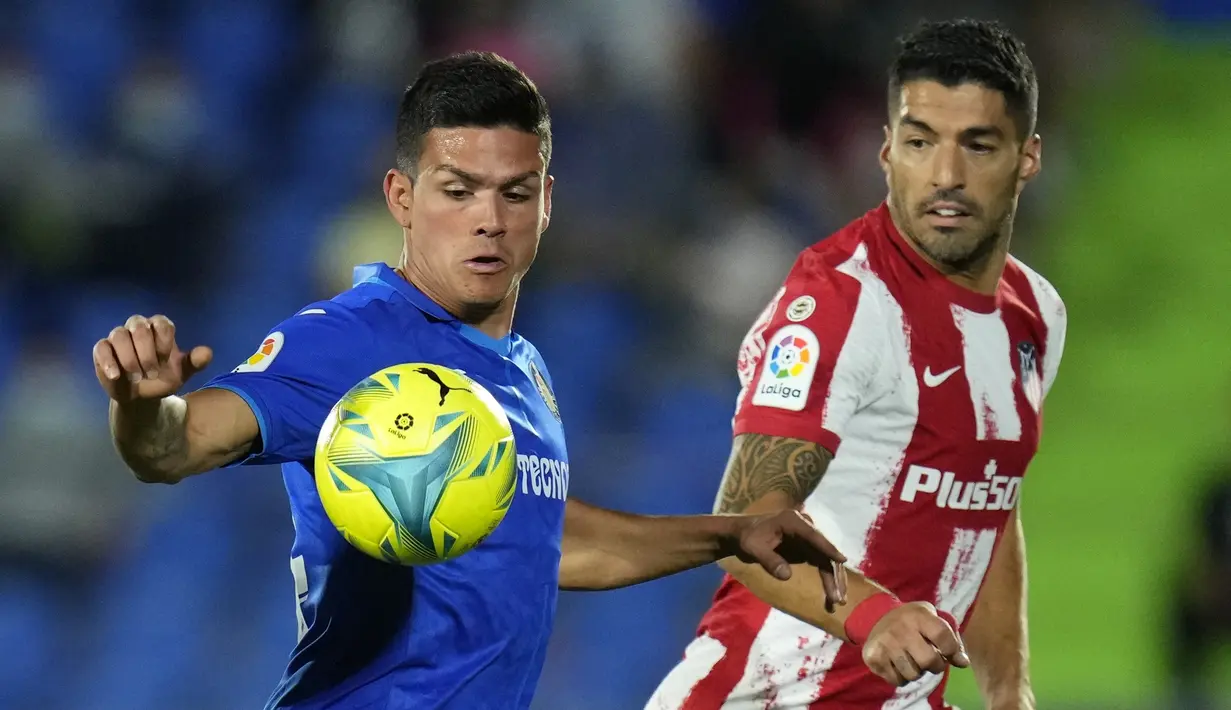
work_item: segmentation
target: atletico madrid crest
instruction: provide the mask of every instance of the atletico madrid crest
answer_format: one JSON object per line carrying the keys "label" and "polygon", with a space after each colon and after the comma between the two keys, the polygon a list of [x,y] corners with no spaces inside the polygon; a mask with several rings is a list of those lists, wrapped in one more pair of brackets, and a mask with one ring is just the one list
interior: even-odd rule
{"label": "atletico madrid crest", "polygon": [[1043,392],[1041,374],[1039,370],[1039,363],[1035,344],[1028,342],[1020,342],[1017,348],[1019,363],[1019,372],[1020,380],[1024,394],[1036,413],[1040,410]]}

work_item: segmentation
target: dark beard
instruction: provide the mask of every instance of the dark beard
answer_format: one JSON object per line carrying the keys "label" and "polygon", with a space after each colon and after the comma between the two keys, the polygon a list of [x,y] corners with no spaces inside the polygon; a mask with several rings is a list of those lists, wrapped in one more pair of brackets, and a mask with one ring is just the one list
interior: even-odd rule
{"label": "dark beard", "polygon": [[458,318],[461,322],[469,324],[482,322],[498,310],[503,305],[504,300],[493,303],[477,303],[471,302],[462,304],[460,313],[456,314]]}
{"label": "dark beard", "polygon": [[[996,227],[978,241],[970,251],[959,254],[938,253],[914,232],[909,216],[916,213],[908,210],[899,197],[891,191],[889,202],[892,208],[901,216],[901,235],[909,241],[944,273],[954,275],[977,276],[993,255],[1005,231],[1011,224],[1012,212],[1005,214]],[[981,210],[971,203],[970,208],[972,214],[982,214]],[[938,233],[948,235],[946,228],[939,228]]]}
{"label": "dark beard", "polygon": [[1000,230],[991,232],[982,238],[971,251],[962,255],[943,255],[932,252],[922,240],[915,239],[915,244],[948,273],[973,276],[981,272],[994,252],[1001,238]]}
{"label": "dark beard", "polygon": [[461,322],[469,324],[481,323],[500,309],[511,299],[515,302],[520,292],[520,278],[518,278],[507,295],[499,300],[492,302],[463,302],[460,306],[460,312],[455,314]]}

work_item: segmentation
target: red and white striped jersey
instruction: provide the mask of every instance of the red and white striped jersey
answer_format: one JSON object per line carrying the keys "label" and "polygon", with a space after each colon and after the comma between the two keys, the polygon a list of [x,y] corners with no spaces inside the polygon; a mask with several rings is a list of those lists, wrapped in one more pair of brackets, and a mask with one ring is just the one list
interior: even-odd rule
{"label": "red and white striped jersey", "polygon": [[[906,600],[927,600],[965,624],[1004,527],[1018,502],[1021,483],[1040,437],[1042,401],[1056,376],[1065,338],[1066,310],[1054,287],[1022,263],[1010,257],[994,296],[974,293],[949,281],[903,241],[883,203],[833,236],[802,252],[778,293],[753,326],[740,350],[738,369],[742,385],[733,430],[816,441],[836,454],[822,480],[805,502],[805,511],[848,558],[848,564]],[[862,661],[860,649],[765,604],[732,578],[725,578],[682,661],[664,680],[646,708],[657,710],[764,710],[776,708],[821,708],[825,710],[920,710],[943,707],[943,677],[930,674],[898,689],[873,675]]]}

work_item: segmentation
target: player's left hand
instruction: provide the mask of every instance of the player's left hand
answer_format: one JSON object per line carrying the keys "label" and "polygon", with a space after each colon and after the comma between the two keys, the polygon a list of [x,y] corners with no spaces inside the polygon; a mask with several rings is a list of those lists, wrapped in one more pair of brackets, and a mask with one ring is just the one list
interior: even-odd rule
{"label": "player's left hand", "polygon": [[970,661],[960,637],[958,624],[953,616],[926,602],[912,602],[898,607],[886,613],[873,627],[863,647],[862,655],[865,663],[871,671],[891,684],[900,687],[916,680],[926,673],[943,674],[949,665],[963,669],[970,666]]}
{"label": "player's left hand", "polygon": [[811,564],[819,569],[826,596],[826,610],[832,614],[835,605],[845,605],[847,591],[846,558],[815,526],[808,516],[796,510],[783,510],[773,514],[756,516],[743,516],[734,555],[743,562],[760,564],[769,574],[783,581],[792,577],[792,564]]}

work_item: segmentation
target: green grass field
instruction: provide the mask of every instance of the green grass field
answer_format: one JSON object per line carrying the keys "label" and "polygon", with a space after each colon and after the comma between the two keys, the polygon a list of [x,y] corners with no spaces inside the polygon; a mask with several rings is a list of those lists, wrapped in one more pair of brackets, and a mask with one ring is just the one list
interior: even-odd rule
{"label": "green grass field", "polygon": [[[1073,147],[1077,170],[1066,193],[1048,197],[1055,210],[1046,258],[1036,265],[1059,289],[1069,308],[1068,342],[1059,377],[1048,402],[1042,449],[1024,488],[1023,508],[1029,554],[1033,679],[1041,708],[1081,700],[1121,707],[1146,707],[1165,690],[1165,619],[1169,591],[1193,548],[1191,511],[1206,465],[1218,455],[1231,456],[1231,196],[1231,57],[1224,44],[1186,45],[1173,40],[1137,40],[1124,58],[1119,78],[1084,97],[1072,109],[1080,127]],[[967,710],[980,707],[970,673],[957,673],[949,697]]]}

